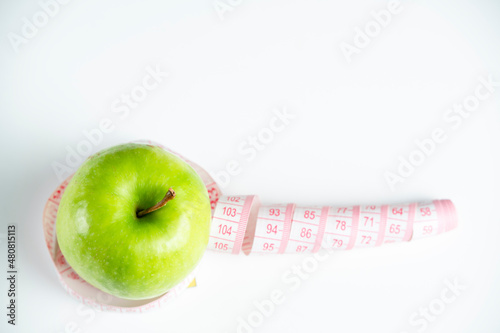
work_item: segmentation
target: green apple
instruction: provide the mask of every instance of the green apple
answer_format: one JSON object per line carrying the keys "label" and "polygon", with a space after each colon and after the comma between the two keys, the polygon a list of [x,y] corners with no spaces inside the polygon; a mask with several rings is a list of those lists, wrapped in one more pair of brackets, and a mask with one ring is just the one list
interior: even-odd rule
{"label": "green apple", "polygon": [[211,215],[210,203],[207,191],[201,179],[191,166],[175,155],[155,146],[131,143],[116,146],[102,151],[87,159],[74,175],[63,194],[58,211],[56,229],[60,248],[67,261],[78,274],[90,284],[117,297],[128,299],[146,299],[162,295],[181,281],[197,266],[208,244]]}

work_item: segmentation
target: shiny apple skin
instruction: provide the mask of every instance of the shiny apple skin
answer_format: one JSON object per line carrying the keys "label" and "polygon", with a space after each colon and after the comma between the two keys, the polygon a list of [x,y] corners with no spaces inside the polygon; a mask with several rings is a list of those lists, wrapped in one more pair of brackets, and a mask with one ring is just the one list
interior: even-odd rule
{"label": "shiny apple skin", "polygon": [[[67,261],[78,274],[90,284],[117,297],[128,299],[147,299],[162,295],[181,281],[197,266],[208,244],[211,215],[210,202],[206,188],[201,179],[191,166],[175,155],[155,146],[140,144],[124,144],[101,151],[85,161],[72,178],[64,193],[58,210],[56,227],[59,246]],[[177,195],[163,207],[140,218],[135,214],[139,211],[153,206],[163,198],[171,186]]]}

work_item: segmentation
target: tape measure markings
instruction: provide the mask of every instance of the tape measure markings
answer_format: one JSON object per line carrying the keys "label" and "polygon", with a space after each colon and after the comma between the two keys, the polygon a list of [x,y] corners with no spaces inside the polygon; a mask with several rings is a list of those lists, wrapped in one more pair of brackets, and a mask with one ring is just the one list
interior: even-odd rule
{"label": "tape measure markings", "polygon": [[409,221],[412,217],[412,211],[409,204],[399,204],[397,205],[389,205],[387,211],[387,221],[385,231],[385,235],[383,243],[392,243],[398,241],[403,241],[408,231],[411,233],[411,230],[408,229],[411,228]]}
{"label": "tape measure markings", "polygon": [[349,250],[353,248],[355,246],[358,233],[360,216],[360,206],[358,205],[353,207],[352,218],[352,225],[351,236],[349,240],[349,244],[346,249]]}
{"label": "tape measure markings", "polygon": [[238,254],[242,248],[242,244],[244,240],[247,223],[249,219],[250,209],[255,196],[222,196],[218,201],[214,209],[213,218],[218,223],[211,223],[210,230],[209,244],[208,249],[229,253]]}
{"label": "tape measure markings", "polygon": [[285,253],[286,249],[288,245],[288,241],[290,237],[291,228],[293,217],[293,215],[295,211],[296,205],[292,203],[286,205],[285,217],[284,221],[284,225],[282,233],[282,238],[279,249],[278,253],[282,254]]}
{"label": "tape measure markings", "polygon": [[403,241],[409,241],[412,239],[413,235],[414,222],[415,220],[416,212],[418,204],[416,203],[412,203],[410,204],[409,205],[409,212],[408,214],[409,216],[407,224],[407,228],[404,236]]}
{"label": "tape measure markings", "polygon": [[382,205],[381,208],[379,228],[379,234],[376,241],[375,246],[379,246],[382,245],[386,236],[386,229],[388,214],[388,205]]}
{"label": "tape measure markings", "polygon": [[284,241],[288,241],[289,235],[285,235],[285,231],[289,226],[290,222],[287,218],[287,212],[290,208],[290,205],[282,204],[277,204],[275,205],[271,205],[261,206],[258,211],[252,248],[252,253],[279,253]]}
{"label": "tape measure markings", "polygon": [[[297,253],[312,252],[317,239],[321,218],[322,207],[313,206],[315,207],[295,207],[291,225],[290,236],[285,253]],[[307,218],[307,221],[303,220]]]}
{"label": "tape measure markings", "polygon": [[[364,210],[360,212],[359,216],[358,231],[355,246],[360,247],[372,247],[376,245],[380,236],[380,228],[382,217],[382,206],[373,205],[371,206],[364,206]],[[377,236],[373,236],[374,233]]]}
{"label": "tape measure markings", "polygon": [[432,200],[427,202],[421,202],[417,203],[417,208],[415,214],[415,218],[413,224],[413,238],[417,239],[437,234],[439,227],[439,216],[438,216],[435,204]]}

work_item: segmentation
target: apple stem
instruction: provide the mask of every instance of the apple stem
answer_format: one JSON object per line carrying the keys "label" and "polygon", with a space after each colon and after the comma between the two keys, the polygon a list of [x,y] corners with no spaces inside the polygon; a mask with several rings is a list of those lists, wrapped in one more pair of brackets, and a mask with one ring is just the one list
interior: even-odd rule
{"label": "apple stem", "polygon": [[173,189],[171,188],[170,187],[163,199],[159,202],[153,206],[147,209],[142,210],[138,212],[137,213],[137,217],[142,217],[147,214],[159,209],[166,205],[167,202],[175,198],[175,193]]}

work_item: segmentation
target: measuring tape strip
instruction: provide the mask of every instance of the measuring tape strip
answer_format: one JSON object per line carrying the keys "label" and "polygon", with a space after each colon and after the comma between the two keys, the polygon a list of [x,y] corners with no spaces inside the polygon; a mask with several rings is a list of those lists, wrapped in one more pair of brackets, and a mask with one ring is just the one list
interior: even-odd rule
{"label": "measuring tape strip", "polygon": [[248,221],[250,217],[254,218],[257,200],[255,196],[222,196],[219,200],[214,210],[210,230],[208,249],[235,254],[239,254],[242,248]]}
{"label": "measuring tape strip", "polygon": [[[264,254],[305,253],[317,252],[322,248],[349,250],[356,247],[371,247],[389,243],[405,241],[431,236],[454,229],[457,225],[457,214],[450,200],[438,200],[408,204],[373,206],[313,206],[301,207],[292,203],[261,206],[258,197],[254,195],[232,196],[222,195],[220,189],[211,176],[200,166],[171,151],[190,164],[203,180],[208,192],[212,210],[212,220],[207,249],[232,254],[249,253]],[[143,312],[158,308],[181,293],[193,281],[196,269],[192,272],[180,283],[160,297],[144,300],[126,300],[118,298],[97,289],[81,278],[66,261],[59,248],[56,235],[56,218],[60,200],[71,178],[71,175],[52,194],[46,204],[43,214],[43,229],[47,247],[60,281],[66,291],[77,300],[98,310],[118,312]],[[137,141],[141,143],[157,146],[167,150],[164,146],[150,141]]]}
{"label": "measuring tape strip", "polygon": [[[242,247],[245,254],[255,253],[266,254],[289,253],[309,253],[319,251],[321,247],[344,250],[379,246],[383,244],[406,241],[435,235],[454,229],[458,223],[455,209],[450,200],[437,200],[425,202],[389,205],[369,205],[345,207],[331,206],[315,206],[301,207],[294,204],[268,205],[259,207],[257,196],[223,196],[214,211],[208,250],[237,254],[240,252],[238,236],[245,232],[245,241]],[[247,219],[242,217],[252,217]]]}
{"label": "measuring tape strip", "polygon": [[258,253],[284,253],[287,247],[290,235],[291,229],[293,213],[295,208],[295,204],[280,204],[282,205],[262,206],[259,208],[256,220],[256,223],[251,223],[246,236],[247,240],[244,250],[245,255],[251,252]]}

